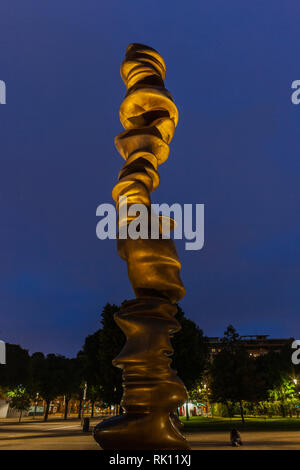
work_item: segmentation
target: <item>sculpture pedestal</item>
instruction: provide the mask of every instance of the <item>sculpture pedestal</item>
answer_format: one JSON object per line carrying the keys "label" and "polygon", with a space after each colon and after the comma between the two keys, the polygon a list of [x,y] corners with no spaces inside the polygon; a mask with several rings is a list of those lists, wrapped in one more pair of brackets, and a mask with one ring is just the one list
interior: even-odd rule
{"label": "sculpture pedestal", "polygon": [[177,307],[166,300],[154,297],[145,297],[125,302],[120,311],[115,317],[116,322],[125,334],[127,341],[121,353],[114,359],[113,364],[123,369],[123,381],[124,392],[121,403],[125,414],[105,420],[96,426],[94,433],[95,439],[103,449],[116,450],[188,450],[189,446],[186,440],[181,434],[170,417],[171,413],[186,400],[187,396],[186,390],[182,382],[170,367],[171,360],[169,356],[173,353],[170,336],[181,328],[174,316],[177,311]]}

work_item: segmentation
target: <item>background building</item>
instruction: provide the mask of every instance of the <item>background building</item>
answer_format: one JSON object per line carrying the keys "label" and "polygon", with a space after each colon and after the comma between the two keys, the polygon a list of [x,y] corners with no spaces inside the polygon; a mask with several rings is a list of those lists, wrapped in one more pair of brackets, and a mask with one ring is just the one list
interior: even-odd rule
{"label": "background building", "polygon": [[[240,337],[241,342],[244,344],[249,354],[255,357],[260,356],[272,351],[274,352],[278,352],[282,351],[284,347],[291,343],[292,338],[269,338],[269,335],[245,335]],[[218,337],[211,337],[207,338],[208,348],[210,360],[213,360],[214,356],[220,352],[222,347],[222,338]]]}

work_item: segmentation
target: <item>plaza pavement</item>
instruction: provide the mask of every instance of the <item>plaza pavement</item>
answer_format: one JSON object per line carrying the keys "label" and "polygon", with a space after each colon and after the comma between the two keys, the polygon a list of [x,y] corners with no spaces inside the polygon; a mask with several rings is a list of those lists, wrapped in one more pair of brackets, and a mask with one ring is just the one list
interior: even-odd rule
{"label": "plaza pavement", "polygon": [[[26,418],[20,424],[14,419],[0,419],[0,450],[101,450],[92,437],[92,433],[83,433],[81,428],[80,421],[74,418],[66,421],[59,419],[54,419],[50,418],[48,422],[44,423],[39,419],[34,420]],[[192,450],[230,450],[234,451],[253,450],[300,450],[300,431],[250,431],[242,433],[242,438],[244,442],[244,446],[237,448],[232,448],[229,444],[229,432],[212,431],[208,432],[202,431],[185,434],[191,446]],[[103,418],[97,417],[91,420],[91,428]]]}

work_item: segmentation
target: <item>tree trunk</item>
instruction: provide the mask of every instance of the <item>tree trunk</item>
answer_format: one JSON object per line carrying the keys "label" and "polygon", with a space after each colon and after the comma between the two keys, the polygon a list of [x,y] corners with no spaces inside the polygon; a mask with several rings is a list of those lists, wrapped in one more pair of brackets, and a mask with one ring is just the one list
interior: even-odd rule
{"label": "tree trunk", "polygon": [[65,403],[64,416],[64,420],[67,420],[67,416],[68,410],[69,401],[70,399],[65,398]]}
{"label": "tree trunk", "polygon": [[245,423],[244,414],[242,400],[238,403],[240,403],[240,411],[242,422],[244,425]]}
{"label": "tree trunk", "polygon": [[21,422],[22,414],[22,410],[20,410],[19,423]]}
{"label": "tree trunk", "polygon": [[48,419],[49,410],[50,406],[50,402],[51,402],[50,400],[46,400],[46,407],[44,417],[44,421],[47,421]]}
{"label": "tree trunk", "polygon": [[78,419],[81,419],[82,403],[82,398],[79,403],[78,412]]}
{"label": "tree trunk", "polygon": [[92,401],[91,404],[92,404],[91,409],[91,418],[95,417],[94,416],[94,411],[95,401]]}
{"label": "tree trunk", "polygon": [[188,403],[186,403],[186,419],[189,420],[189,414],[188,407]]}
{"label": "tree trunk", "polygon": [[226,399],[225,404],[225,405],[227,409],[228,417],[231,418],[231,411],[228,403]]}

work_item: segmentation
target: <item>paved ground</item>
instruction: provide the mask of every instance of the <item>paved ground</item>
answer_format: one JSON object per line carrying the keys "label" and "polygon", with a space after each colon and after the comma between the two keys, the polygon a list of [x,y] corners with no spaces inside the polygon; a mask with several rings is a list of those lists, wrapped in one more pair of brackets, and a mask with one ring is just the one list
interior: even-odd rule
{"label": "paved ground", "polygon": [[300,431],[250,431],[241,433],[242,438],[244,445],[238,448],[234,448],[229,445],[229,433],[225,432],[212,432],[206,433],[202,432],[188,433],[185,434],[193,450],[262,450],[300,450]]}
{"label": "paved ground", "polygon": [[[16,420],[12,419],[8,420],[0,420],[0,450],[99,450],[98,446],[95,442],[91,433],[83,433],[81,429],[80,421],[74,418],[67,421],[60,419],[50,419],[48,422],[44,423],[39,420],[32,421],[32,419],[25,418],[24,422],[19,424]],[[228,441],[229,436],[227,432],[210,432],[206,433],[202,431],[185,434],[193,450],[232,450],[237,451],[249,449],[250,450],[269,450],[273,449],[280,450],[300,450],[300,431],[259,431],[243,432],[242,437],[245,445],[237,449],[230,447]],[[99,417],[91,421],[92,426],[101,420]]]}
{"label": "paved ground", "polygon": [[[44,423],[39,419],[32,420],[25,417],[23,422],[19,423],[14,419],[0,420],[0,450],[85,450],[98,450],[99,447],[93,438],[91,433],[83,433],[80,420],[72,418],[67,420],[50,418],[48,422]],[[91,421],[91,427],[103,419],[99,417]]]}

